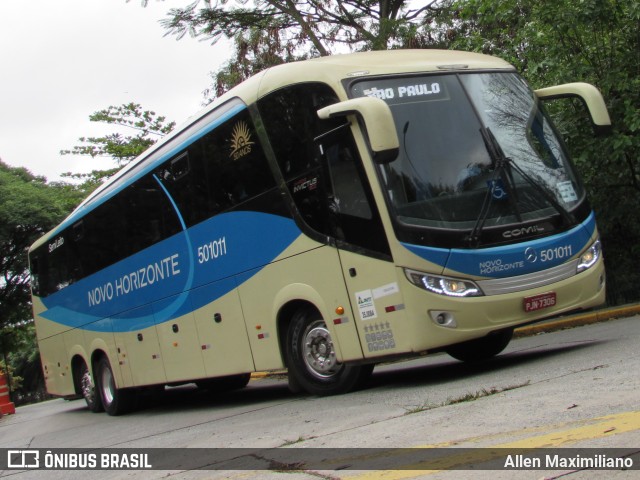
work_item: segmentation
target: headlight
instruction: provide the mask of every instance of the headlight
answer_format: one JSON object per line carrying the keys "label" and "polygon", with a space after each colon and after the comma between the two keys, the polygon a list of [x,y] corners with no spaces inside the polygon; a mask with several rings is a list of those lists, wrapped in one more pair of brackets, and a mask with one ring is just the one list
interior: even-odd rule
{"label": "headlight", "polygon": [[602,254],[601,242],[597,239],[581,256],[578,263],[577,268],[577,273],[584,271],[592,267],[600,258]]}
{"label": "headlight", "polygon": [[414,284],[428,291],[446,296],[461,297],[468,297],[483,296],[483,292],[473,281],[435,275],[420,272],[413,270],[405,269],[405,273],[408,279]]}

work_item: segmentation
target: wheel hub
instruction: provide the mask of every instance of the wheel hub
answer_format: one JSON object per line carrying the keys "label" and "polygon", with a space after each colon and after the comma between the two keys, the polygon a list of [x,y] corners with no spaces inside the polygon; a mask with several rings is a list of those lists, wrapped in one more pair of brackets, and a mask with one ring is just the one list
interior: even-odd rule
{"label": "wheel hub", "polygon": [[91,401],[93,400],[95,393],[92,379],[90,374],[88,370],[85,370],[81,378],[81,387],[82,393],[84,398]]}
{"label": "wheel hub", "polygon": [[339,367],[330,334],[322,320],[311,324],[307,330],[304,340],[304,359],[307,367],[310,372],[317,377],[325,379],[336,374]]}

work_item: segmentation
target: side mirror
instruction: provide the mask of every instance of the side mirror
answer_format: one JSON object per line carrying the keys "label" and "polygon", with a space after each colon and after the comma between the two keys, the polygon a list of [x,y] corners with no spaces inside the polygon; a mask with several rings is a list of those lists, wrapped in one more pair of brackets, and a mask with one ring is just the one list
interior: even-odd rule
{"label": "side mirror", "polygon": [[395,160],[399,153],[399,143],[395,123],[389,107],[382,99],[371,97],[361,97],[337,103],[320,109],[317,113],[320,119],[324,119],[357,114],[363,119],[370,147],[373,153],[373,160],[379,164],[389,163]]}
{"label": "side mirror", "polygon": [[535,90],[535,94],[542,100],[551,100],[555,99],[577,97],[581,99],[586,106],[589,112],[594,130],[596,134],[608,134],[611,130],[611,121],[603,98],[599,90],[593,85],[586,83],[570,83],[551,87]]}

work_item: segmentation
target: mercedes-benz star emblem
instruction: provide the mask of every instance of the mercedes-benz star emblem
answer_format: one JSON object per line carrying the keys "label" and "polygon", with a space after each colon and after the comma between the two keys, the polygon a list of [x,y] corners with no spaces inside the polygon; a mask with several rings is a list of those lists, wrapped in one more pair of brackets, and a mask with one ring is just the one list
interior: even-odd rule
{"label": "mercedes-benz star emblem", "polygon": [[531,247],[529,247],[524,251],[526,261],[530,263],[532,263],[536,262],[537,258],[537,253],[535,249]]}

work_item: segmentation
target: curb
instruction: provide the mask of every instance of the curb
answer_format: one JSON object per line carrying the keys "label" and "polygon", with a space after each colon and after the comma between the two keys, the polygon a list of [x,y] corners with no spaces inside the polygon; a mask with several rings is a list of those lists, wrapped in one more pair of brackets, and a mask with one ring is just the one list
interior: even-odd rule
{"label": "curb", "polygon": [[[640,304],[633,304],[620,307],[610,308],[572,315],[566,317],[556,318],[515,329],[514,334],[514,338],[521,338],[566,329],[597,323],[599,323],[640,314]],[[287,370],[277,370],[279,371],[259,372],[254,372],[250,375],[252,379],[264,378],[275,375],[286,375]]]}
{"label": "curb", "polygon": [[581,326],[608,321],[618,318],[640,314],[640,304],[633,304],[624,306],[587,312],[550,320],[518,328],[514,332],[514,338],[519,338]]}
{"label": "curb", "polygon": [[270,377],[278,375],[287,375],[287,370],[278,370],[276,371],[254,372],[251,373],[251,379],[256,379]]}

